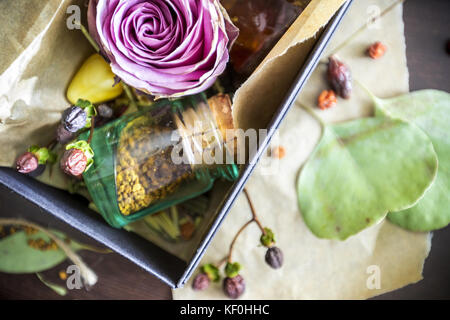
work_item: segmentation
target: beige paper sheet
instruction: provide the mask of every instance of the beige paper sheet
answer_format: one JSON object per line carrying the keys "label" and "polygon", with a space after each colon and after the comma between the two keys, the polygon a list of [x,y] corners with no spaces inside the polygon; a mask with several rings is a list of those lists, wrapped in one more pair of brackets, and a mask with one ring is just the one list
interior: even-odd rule
{"label": "beige paper sheet", "polygon": [[[284,251],[285,265],[279,270],[270,269],[264,262],[265,249],[258,245],[260,233],[256,225],[251,225],[238,240],[233,254],[234,260],[243,263],[242,274],[248,286],[242,299],[365,299],[421,280],[423,265],[431,246],[431,236],[427,233],[412,233],[399,228],[385,221],[341,242],[316,238],[303,223],[297,204],[295,186],[299,169],[315,146],[320,136],[320,128],[317,122],[297,105],[293,106],[281,127],[279,142],[286,150],[286,157],[280,160],[280,171],[275,175],[265,175],[260,163],[247,185],[257,211],[264,225],[270,226],[276,234],[278,246]],[[380,96],[389,96],[408,91],[408,73],[406,62],[402,15],[402,6],[398,5],[379,20],[379,28],[369,28],[362,32],[345,47],[336,54],[349,64],[355,77]],[[242,224],[250,218],[250,210],[245,198],[241,194],[208,249],[201,263],[217,262],[226,255],[230,241]],[[369,14],[375,10],[382,11],[396,1],[390,0],[373,0],[369,1],[355,1],[332,41],[325,56],[368,20]],[[340,99],[337,106],[325,111],[315,110],[327,122],[335,122],[370,115],[373,107],[364,92],[355,84],[353,96],[348,102]],[[327,87],[324,78],[324,65],[320,65],[314,73],[297,101],[315,107],[318,94]],[[192,278],[185,288],[173,290],[173,299],[224,299],[220,284],[213,284],[206,291],[198,292],[191,290]],[[364,56],[365,47],[378,39],[387,45],[388,51],[382,59],[374,61]],[[377,290],[373,277],[379,270],[380,288]],[[262,161],[274,161],[266,158]]]}

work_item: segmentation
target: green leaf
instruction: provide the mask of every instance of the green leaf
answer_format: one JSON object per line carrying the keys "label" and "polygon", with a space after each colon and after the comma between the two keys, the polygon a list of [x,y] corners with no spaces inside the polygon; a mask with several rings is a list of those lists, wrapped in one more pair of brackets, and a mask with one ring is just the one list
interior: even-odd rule
{"label": "green leaf", "polygon": [[261,236],[260,241],[263,246],[268,247],[275,243],[275,239],[274,234],[272,230],[266,227],[264,229],[266,233]]}
{"label": "green leaf", "polygon": [[30,239],[41,238],[49,242],[49,238],[44,234],[39,232],[29,236],[23,231],[20,231],[0,240],[0,271],[10,273],[34,273],[43,271],[51,268],[57,265],[66,259],[65,253],[61,250],[51,250],[43,251],[35,249],[29,246],[27,242]]}
{"label": "green leaf", "polygon": [[211,264],[206,264],[201,267],[201,271],[206,274],[211,281],[218,282],[220,279],[220,274],[219,270],[215,265]]}
{"label": "green leaf", "polygon": [[241,270],[241,266],[238,262],[232,263],[228,262],[225,267],[225,273],[228,277],[232,278],[238,275],[240,270]]}
{"label": "green leaf", "polygon": [[[17,231],[17,232],[0,240],[0,272],[19,274],[26,273],[35,273],[50,269],[63,262],[66,258],[66,255],[62,249],[44,251],[33,248],[28,245],[28,239],[42,239],[47,242],[51,239],[44,233],[40,231],[30,235],[28,235],[23,231]],[[70,245],[73,250],[76,251],[84,249],[95,251],[100,251],[92,247],[70,240]],[[63,233],[52,230],[53,233],[62,239],[68,239]]]}
{"label": "green leaf", "polygon": [[53,164],[56,160],[57,155],[49,150],[45,147],[40,147],[36,145],[32,145],[28,150],[30,152],[34,154],[38,160],[39,165],[40,164],[45,164],[48,162]]}
{"label": "green leaf", "polygon": [[87,158],[87,164],[84,172],[87,172],[94,162],[94,152],[90,145],[87,141],[83,140],[79,140],[68,144],[67,143],[66,150],[75,149],[77,149],[82,150]]}
{"label": "green leaf", "polygon": [[414,231],[429,231],[442,228],[446,226],[450,223],[450,94],[441,91],[433,90],[422,90],[390,99],[374,99],[379,108],[383,110],[392,117],[400,118],[416,125],[424,131],[431,140],[438,157],[439,163],[438,172],[435,182],[416,205],[408,209],[396,212],[389,213],[388,218],[390,221],[404,228]]}
{"label": "green leaf", "polygon": [[379,116],[372,118],[364,118],[340,124],[325,126],[321,140],[304,166],[299,176],[297,188],[300,209],[307,225],[314,234],[320,238],[345,239],[378,222],[385,217],[388,212],[402,210],[410,207],[418,201],[433,182],[437,172],[437,157],[430,140],[419,128],[401,120]]}
{"label": "green leaf", "polygon": [[48,287],[54,291],[58,294],[62,296],[64,296],[67,294],[67,290],[63,287],[56,284],[50,282],[44,279],[41,274],[37,273],[36,274],[36,275],[41,282]]}

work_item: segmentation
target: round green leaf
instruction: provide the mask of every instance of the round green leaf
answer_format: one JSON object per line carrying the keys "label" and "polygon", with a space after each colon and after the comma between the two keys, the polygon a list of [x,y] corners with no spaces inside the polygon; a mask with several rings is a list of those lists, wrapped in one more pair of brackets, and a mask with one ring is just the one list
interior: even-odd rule
{"label": "round green leaf", "polygon": [[401,211],[389,213],[388,218],[390,221],[404,228],[414,231],[429,231],[445,227],[450,223],[450,94],[436,90],[422,90],[390,99],[376,99],[376,104],[388,114],[393,117],[397,117],[415,124],[427,134],[432,142],[438,157],[439,164],[437,176],[435,182],[416,205],[408,209]]}
{"label": "round green leaf", "polygon": [[321,238],[344,239],[383,219],[388,212],[402,210],[410,207],[416,203],[433,182],[437,171],[437,157],[430,140],[419,128],[401,120],[381,116],[373,118],[365,118],[325,127],[321,140],[299,175],[297,188],[300,209],[306,224],[315,235]]}

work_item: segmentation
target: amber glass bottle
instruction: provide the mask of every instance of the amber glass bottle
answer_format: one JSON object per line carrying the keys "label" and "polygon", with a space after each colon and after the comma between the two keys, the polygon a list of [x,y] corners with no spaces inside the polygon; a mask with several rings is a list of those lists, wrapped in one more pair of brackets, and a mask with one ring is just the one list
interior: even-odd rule
{"label": "amber glass bottle", "polygon": [[227,11],[235,25],[239,28],[240,32],[239,36],[234,45],[231,52],[231,61],[236,72],[246,76],[250,75],[298,16],[306,2],[300,1],[292,3],[286,0],[222,0],[221,3]]}

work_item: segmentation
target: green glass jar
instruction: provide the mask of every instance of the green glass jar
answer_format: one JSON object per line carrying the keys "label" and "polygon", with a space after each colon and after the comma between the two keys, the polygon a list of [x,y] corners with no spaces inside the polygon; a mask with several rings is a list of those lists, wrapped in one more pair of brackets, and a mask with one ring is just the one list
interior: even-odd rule
{"label": "green glass jar", "polygon": [[[205,95],[196,95],[175,101],[163,100],[143,110],[122,117],[99,128],[95,129],[91,144],[95,154],[94,163],[88,171],[83,174],[83,178],[97,208],[110,225],[119,228],[146,215],[159,211],[197,196],[211,189],[216,178],[223,178],[231,181],[237,178],[239,171],[235,163],[227,163],[230,144],[225,142],[225,131],[231,128],[231,103],[227,97],[223,95],[206,100]],[[79,138],[85,139],[86,133]]]}

